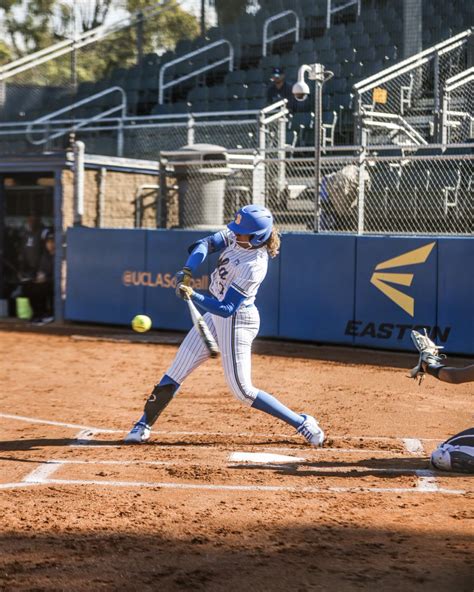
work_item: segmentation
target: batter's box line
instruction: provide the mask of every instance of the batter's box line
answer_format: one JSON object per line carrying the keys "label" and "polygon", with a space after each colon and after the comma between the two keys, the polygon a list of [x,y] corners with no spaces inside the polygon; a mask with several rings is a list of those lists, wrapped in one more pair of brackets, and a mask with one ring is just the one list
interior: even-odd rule
{"label": "batter's box line", "polygon": [[[9,414],[0,413],[0,418],[8,419],[38,424],[42,424],[81,430],[83,440],[91,439],[84,437],[84,434],[89,433],[93,435],[102,434],[127,434],[125,430],[110,429],[41,419]],[[404,444],[407,451],[411,452],[415,452],[417,448],[422,448],[421,442],[438,442],[443,441],[443,438],[411,438],[399,436],[363,436],[341,435],[333,435],[330,440],[346,440],[400,442]],[[168,431],[164,432],[156,431],[156,435],[183,436],[214,436],[278,438],[290,438],[288,437],[301,438],[297,435],[279,434],[264,434],[252,432],[231,433],[198,431]]]}
{"label": "batter's box line", "polygon": [[[188,483],[125,481],[70,479],[55,479],[51,477],[58,468],[67,464],[117,464],[121,465],[132,464],[145,464],[158,465],[172,464],[164,461],[89,461],[59,459],[45,462],[25,476],[21,483],[16,483],[3,484],[3,488],[24,487],[30,485],[69,485],[91,486],[143,488],[189,490],[224,491],[271,492],[324,493],[394,493],[398,494],[409,493],[457,495],[465,495],[467,490],[450,489],[438,487],[433,481],[434,475],[431,471],[418,470],[413,472],[419,477],[416,487],[341,487],[337,486],[319,487],[271,486],[259,485],[192,484]],[[377,472],[394,473],[398,470],[386,469],[381,469]]]}

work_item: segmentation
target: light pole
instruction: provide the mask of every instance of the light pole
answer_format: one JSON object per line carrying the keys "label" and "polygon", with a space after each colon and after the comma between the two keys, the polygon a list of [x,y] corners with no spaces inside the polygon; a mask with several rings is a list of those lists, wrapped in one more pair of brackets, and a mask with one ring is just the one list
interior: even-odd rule
{"label": "light pole", "polygon": [[293,85],[292,90],[295,99],[299,101],[304,101],[310,95],[310,90],[308,85],[304,79],[305,73],[308,73],[308,80],[315,80],[315,109],[314,113],[315,145],[315,150],[314,154],[315,160],[315,186],[314,190],[315,202],[314,225],[314,232],[320,232],[320,217],[321,213],[320,194],[320,176],[321,140],[322,118],[322,88],[324,83],[333,77],[333,73],[326,70],[322,64],[302,65],[299,69],[297,82]]}

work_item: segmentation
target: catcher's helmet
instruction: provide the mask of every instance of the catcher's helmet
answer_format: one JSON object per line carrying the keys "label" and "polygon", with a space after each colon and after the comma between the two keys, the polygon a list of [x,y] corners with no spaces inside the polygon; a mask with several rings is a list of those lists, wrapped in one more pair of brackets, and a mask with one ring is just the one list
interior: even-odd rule
{"label": "catcher's helmet", "polygon": [[235,218],[227,227],[236,234],[250,235],[251,237],[249,241],[252,246],[257,247],[261,246],[267,241],[271,234],[273,226],[273,218],[271,213],[266,207],[259,205],[252,204],[243,207],[236,213]]}

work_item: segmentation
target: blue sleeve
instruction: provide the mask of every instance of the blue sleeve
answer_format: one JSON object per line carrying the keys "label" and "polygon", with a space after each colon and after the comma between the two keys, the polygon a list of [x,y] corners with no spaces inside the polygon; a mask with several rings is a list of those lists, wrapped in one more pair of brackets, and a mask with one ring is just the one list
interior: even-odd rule
{"label": "blue sleeve", "polygon": [[220,231],[216,233],[198,241],[198,242],[190,246],[190,254],[185,264],[192,272],[204,261],[208,254],[220,251],[227,246],[227,238],[225,234]]}
{"label": "blue sleeve", "polygon": [[246,297],[235,289],[230,287],[227,292],[225,297],[221,302],[212,296],[208,296],[195,292],[192,297],[192,300],[203,309],[216,315],[226,318],[231,316],[239,307]]}

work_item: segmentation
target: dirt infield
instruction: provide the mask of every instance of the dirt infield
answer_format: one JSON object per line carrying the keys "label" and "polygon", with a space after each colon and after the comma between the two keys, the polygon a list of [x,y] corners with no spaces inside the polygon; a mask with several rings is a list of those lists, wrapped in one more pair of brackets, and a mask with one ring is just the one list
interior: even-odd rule
{"label": "dirt infield", "polygon": [[313,450],[286,425],[238,403],[227,390],[219,361],[209,361],[192,375],[163,416],[150,444],[126,447],[121,440],[141,412],[146,395],[174,357],[177,346],[106,341],[65,336],[0,332],[0,497],[1,501],[0,590],[111,591],[191,590],[316,591],[384,590],[472,591],[474,587],[474,479],[430,472],[427,458],[430,451],[447,436],[471,425],[473,384],[452,386],[427,378],[421,387],[406,377],[405,363],[415,363],[416,356],[374,353],[367,365],[367,353],[339,349],[338,361],[331,360],[329,349],[267,343],[258,345],[253,361],[254,384],[278,396],[296,410],[315,413],[328,435],[325,449]]}

